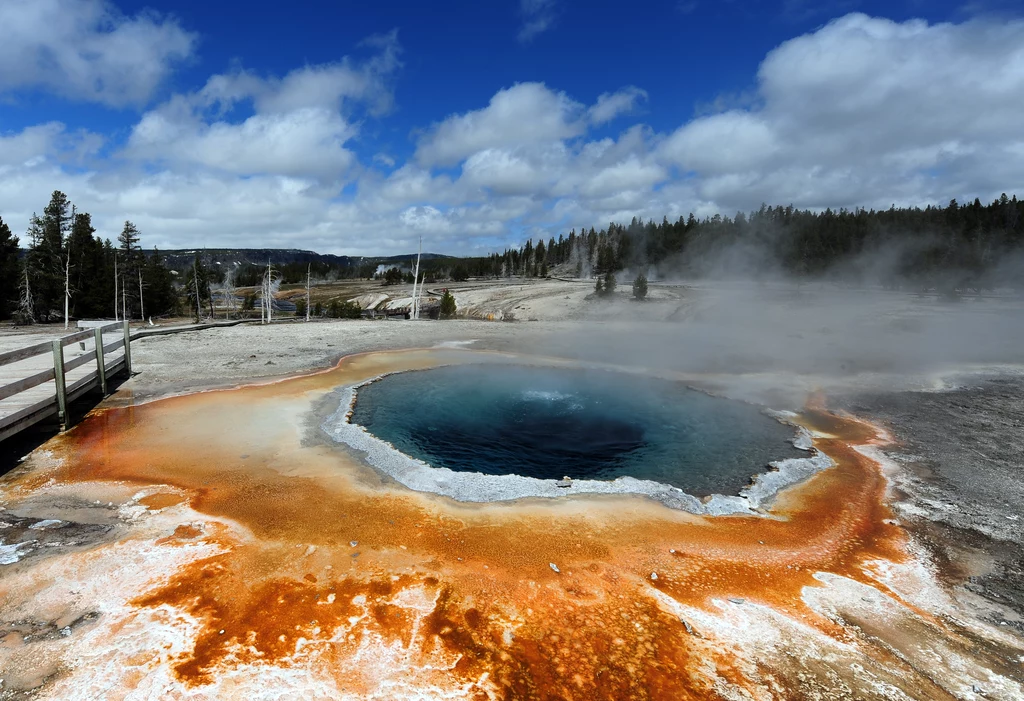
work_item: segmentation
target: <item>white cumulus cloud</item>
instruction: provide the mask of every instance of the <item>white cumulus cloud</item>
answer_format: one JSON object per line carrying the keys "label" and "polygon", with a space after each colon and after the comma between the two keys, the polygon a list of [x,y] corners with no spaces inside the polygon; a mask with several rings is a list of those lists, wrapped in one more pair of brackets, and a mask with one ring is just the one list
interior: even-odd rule
{"label": "white cumulus cloud", "polygon": [[172,19],[147,11],[133,17],[125,16],[106,0],[4,0],[0,5],[0,92],[31,88],[42,88],[64,97],[120,106],[145,103],[177,64],[192,55],[197,38]]}
{"label": "white cumulus cloud", "polygon": [[[151,108],[138,119],[124,148],[113,158],[103,154],[103,136],[52,121],[0,135],[0,215],[18,231],[59,187],[83,210],[91,212],[101,235],[113,237],[127,218],[140,225],[146,245],[189,247],[199,245],[299,247],[361,255],[412,251],[420,234],[428,250],[455,253],[482,252],[532,236],[556,236],[570,227],[605,226],[608,222],[756,209],[762,202],[824,208],[926,204],[1024,191],[1024,22],[981,19],[959,23],[896,22],[854,13],[777,46],[761,62],[750,99],[713,114],[678,115],[674,128],[656,131],[635,115],[648,99],[641,88],[612,86],[593,103],[541,83],[521,83],[497,90],[487,102],[415,131],[414,153],[406,159],[393,143],[360,148],[364,132],[374,129],[393,100],[389,82],[399,66],[394,35],[375,39],[371,58],[300,67],[278,78],[240,69],[211,77],[203,86]],[[622,122],[621,130],[610,136],[608,125]]]}
{"label": "white cumulus cloud", "polygon": [[487,107],[460,115],[453,115],[436,126],[419,141],[416,158],[424,165],[450,165],[460,162],[475,153],[489,148],[526,145],[567,139],[584,133],[586,126],[583,119],[584,107],[562,92],[553,91],[540,83],[520,83],[494,94]]}
{"label": "white cumulus cloud", "polygon": [[646,100],[648,96],[645,90],[633,86],[629,86],[613,93],[604,93],[598,97],[597,103],[588,110],[590,121],[596,124],[602,124],[610,121],[623,114],[633,111],[639,102]]}

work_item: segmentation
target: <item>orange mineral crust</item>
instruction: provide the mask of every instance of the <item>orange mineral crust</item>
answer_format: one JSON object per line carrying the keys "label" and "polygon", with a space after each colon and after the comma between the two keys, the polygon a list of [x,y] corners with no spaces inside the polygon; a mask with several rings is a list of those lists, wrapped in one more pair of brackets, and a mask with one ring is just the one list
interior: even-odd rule
{"label": "orange mineral crust", "polygon": [[[386,372],[481,360],[481,353],[417,351],[354,356],[330,371],[267,385],[189,395],[94,414],[53,446],[61,464],[20,474],[21,486],[119,484],[146,491],[144,511],[123,541],[145,551],[155,574],[104,607],[109,613],[91,622],[89,645],[110,647],[106,668],[77,665],[75,632],[51,652],[65,662],[42,692],[69,699],[101,668],[106,689],[171,697],[250,698],[256,690],[279,689],[286,697],[406,699],[954,698],[982,677],[990,689],[1017,692],[1020,672],[1005,656],[1006,643],[947,623],[927,590],[928,577],[885,504],[886,482],[878,465],[856,449],[882,440],[869,424],[825,411],[819,399],[799,418],[836,465],[781,495],[770,515],[700,518],[633,496],[580,497],[492,504],[464,504],[402,488],[381,478],[355,456],[316,437],[332,389]],[[5,609],[31,608],[30,586],[18,582],[0,589]],[[120,630],[144,631],[154,642],[121,652],[118,640]],[[914,645],[900,644],[900,631],[912,624],[918,632]],[[93,553],[97,567],[113,544]],[[956,671],[943,675],[936,656]]]}

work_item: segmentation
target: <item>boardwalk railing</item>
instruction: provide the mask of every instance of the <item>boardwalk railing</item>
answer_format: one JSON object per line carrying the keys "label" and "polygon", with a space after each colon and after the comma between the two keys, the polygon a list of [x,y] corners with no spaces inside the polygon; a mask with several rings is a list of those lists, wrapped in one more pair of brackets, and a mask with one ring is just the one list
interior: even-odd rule
{"label": "boardwalk railing", "polygon": [[[56,415],[62,431],[68,427],[68,405],[86,392],[98,388],[105,396],[108,392],[108,380],[119,372],[131,373],[130,333],[128,321],[123,321],[85,330],[56,339],[0,354],[0,367],[48,353],[52,353],[53,363],[51,367],[0,387],[0,401],[19,394],[53,380],[55,384],[55,394],[30,404],[8,415],[0,416],[0,441],[48,417]],[[95,352],[84,354],[65,362],[64,348],[76,342],[84,342],[92,337],[95,343]],[[68,385],[68,372],[92,362],[96,368]],[[103,334],[123,326],[123,338],[104,345]],[[108,364],[106,355],[122,347],[125,351]]]}

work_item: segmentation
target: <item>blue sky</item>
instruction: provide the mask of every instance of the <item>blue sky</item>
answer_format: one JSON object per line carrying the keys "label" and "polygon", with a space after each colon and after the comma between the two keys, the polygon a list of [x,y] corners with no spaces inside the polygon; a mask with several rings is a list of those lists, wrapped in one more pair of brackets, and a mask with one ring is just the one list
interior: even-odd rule
{"label": "blue sky", "polygon": [[159,2],[88,0],[0,0],[0,23],[14,39],[0,44],[0,216],[19,233],[56,187],[93,215],[103,234],[113,236],[126,218],[138,223],[147,244],[162,246],[287,246],[359,255],[408,251],[422,234],[428,248],[449,253],[482,251],[607,221],[752,209],[764,201],[816,208],[918,204],[1016,191],[1024,195],[1023,144],[1019,119],[1024,103],[1024,24],[1012,3],[739,1],[571,2],[564,0],[508,0],[441,2]]}

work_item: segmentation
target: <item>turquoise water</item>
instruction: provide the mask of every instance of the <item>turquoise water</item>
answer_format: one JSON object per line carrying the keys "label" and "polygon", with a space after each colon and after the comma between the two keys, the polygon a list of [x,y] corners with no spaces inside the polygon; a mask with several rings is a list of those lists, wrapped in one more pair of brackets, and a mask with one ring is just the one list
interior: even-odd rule
{"label": "turquoise water", "polygon": [[713,493],[735,493],[772,460],[806,455],[791,445],[793,430],[764,415],[755,407],[690,390],[678,383],[612,372],[501,365],[466,365],[391,375],[358,390],[352,420],[403,452],[431,464],[458,471],[521,475],[545,479],[613,479],[625,475],[671,484],[699,497]]}

